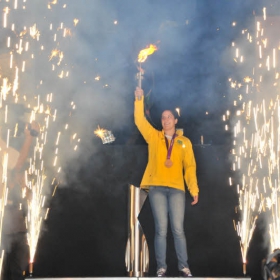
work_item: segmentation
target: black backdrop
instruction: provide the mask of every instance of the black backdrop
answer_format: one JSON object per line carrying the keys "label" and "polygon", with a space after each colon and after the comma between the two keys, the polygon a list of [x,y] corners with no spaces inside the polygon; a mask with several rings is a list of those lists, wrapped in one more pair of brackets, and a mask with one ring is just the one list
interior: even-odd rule
{"label": "black backdrop", "polygon": [[[128,233],[128,189],[129,184],[139,185],[147,161],[147,147],[143,145],[128,146],[122,145],[101,145],[76,172],[74,168],[69,167],[69,177],[73,181],[66,186],[58,188],[56,195],[52,198],[49,216],[43,227],[35,258],[34,271],[34,277],[89,277],[110,276],[121,277],[126,276],[125,259],[125,250]],[[196,145],[194,149],[197,165],[197,172],[200,189],[200,197],[199,204],[195,206],[190,205],[192,198],[186,193],[187,200],[185,222],[190,267],[195,277],[242,277],[242,263],[238,237],[233,226],[233,220],[236,216],[235,210],[238,200],[234,187],[229,186],[230,166],[228,158],[229,153],[226,146],[204,146]],[[261,231],[256,229],[248,256],[249,263],[247,267],[248,273],[253,279],[260,279],[260,262],[266,252],[261,247],[262,239]],[[154,276],[156,270],[153,247],[154,226],[149,203],[147,198],[139,217],[148,242],[150,255],[150,275]],[[168,238],[168,263],[170,276],[177,276],[177,263],[171,233]]]}

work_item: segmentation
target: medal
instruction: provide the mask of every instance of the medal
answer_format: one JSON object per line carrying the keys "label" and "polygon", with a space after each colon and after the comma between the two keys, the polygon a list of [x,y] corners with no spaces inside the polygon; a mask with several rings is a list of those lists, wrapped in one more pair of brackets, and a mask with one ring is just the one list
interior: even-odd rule
{"label": "medal", "polygon": [[170,168],[173,164],[172,160],[170,159],[172,150],[174,144],[174,140],[177,135],[176,134],[175,132],[174,135],[173,135],[171,140],[170,145],[168,145],[168,141],[166,137],[165,138],[166,145],[167,149],[167,157],[165,163],[164,163],[167,168]]}
{"label": "medal", "polygon": [[166,167],[170,168],[173,164],[172,160],[170,159],[166,159],[165,163],[164,163]]}

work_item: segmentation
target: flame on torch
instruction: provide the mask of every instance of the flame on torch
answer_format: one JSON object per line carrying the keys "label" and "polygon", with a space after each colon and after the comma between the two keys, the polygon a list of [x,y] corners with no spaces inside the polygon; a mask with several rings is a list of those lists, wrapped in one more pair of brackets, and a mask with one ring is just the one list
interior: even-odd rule
{"label": "flame on torch", "polygon": [[154,53],[157,49],[157,46],[156,46],[152,44],[151,43],[149,47],[144,49],[139,52],[138,58],[138,62],[141,63],[145,61],[147,59],[148,55],[150,55]]}
{"label": "flame on torch", "polygon": [[138,57],[138,61],[140,65],[139,68],[139,73],[137,74],[138,80],[138,87],[141,88],[142,86],[142,74],[141,63],[145,62],[145,61],[149,55],[153,54],[157,49],[157,46],[156,46],[152,44],[151,43],[149,47],[144,49],[139,52]]}

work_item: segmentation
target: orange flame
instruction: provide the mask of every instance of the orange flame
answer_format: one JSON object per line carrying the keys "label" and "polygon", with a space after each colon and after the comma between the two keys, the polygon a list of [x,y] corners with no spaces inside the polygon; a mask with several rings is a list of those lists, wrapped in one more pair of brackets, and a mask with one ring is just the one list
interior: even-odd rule
{"label": "orange flame", "polygon": [[157,46],[150,44],[151,45],[147,48],[140,51],[138,57],[138,62],[142,63],[143,62],[147,59],[147,56],[152,54],[157,50]]}

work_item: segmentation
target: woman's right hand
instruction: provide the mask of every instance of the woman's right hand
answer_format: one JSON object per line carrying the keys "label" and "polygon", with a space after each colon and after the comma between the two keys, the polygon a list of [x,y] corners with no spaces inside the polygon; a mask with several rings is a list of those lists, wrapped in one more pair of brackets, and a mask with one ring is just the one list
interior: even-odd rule
{"label": "woman's right hand", "polygon": [[136,87],[135,94],[135,98],[139,100],[141,100],[143,95],[144,95],[143,89],[139,88],[141,87]]}

